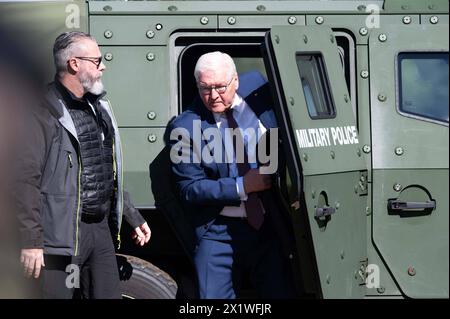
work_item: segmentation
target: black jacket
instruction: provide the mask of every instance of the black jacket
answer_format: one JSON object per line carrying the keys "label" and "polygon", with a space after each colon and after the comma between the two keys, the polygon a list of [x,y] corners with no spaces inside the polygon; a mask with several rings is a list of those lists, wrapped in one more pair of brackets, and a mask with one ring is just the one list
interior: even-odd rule
{"label": "black jacket", "polygon": [[[14,192],[20,226],[22,248],[44,248],[45,254],[68,255],[77,255],[80,232],[79,222],[82,210],[80,196],[81,171],[79,145],[74,125],[60,92],[56,89],[55,84],[51,84],[45,98],[45,102],[42,106],[32,109],[27,120],[27,138],[24,142],[20,157],[17,164],[19,168],[17,182],[14,186]],[[136,208],[132,205],[127,192],[123,190],[122,163],[120,140],[117,126],[108,103],[100,99],[98,106],[107,111],[114,126],[114,140],[115,146],[114,163],[116,184],[113,208],[109,216],[115,228],[112,230],[120,241],[120,231],[123,215],[130,225],[134,228],[145,222]]]}

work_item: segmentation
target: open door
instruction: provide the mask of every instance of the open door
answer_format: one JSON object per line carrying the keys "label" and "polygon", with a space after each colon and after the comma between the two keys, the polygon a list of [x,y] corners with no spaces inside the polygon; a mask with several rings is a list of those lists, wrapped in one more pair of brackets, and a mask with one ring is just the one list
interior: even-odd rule
{"label": "open door", "polygon": [[[264,47],[264,56],[268,76],[273,86],[276,113],[288,169],[289,179],[293,184],[287,186],[295,194],[294,198],[287,199],[293,209],[292,214],[302,214],[307,216],[306,221],[312,243],[315,272],[318,276],[319,295],[324,298],[360,298],[364,296],[365,270],[367,261],[366,246],[366,230],[367,172],[365,163],[362,157],[354,116],[335,37],[331,29],[323,26],[275,26],[266,35]],[[300,253],[299,259],[308,258]]]}
{"label": "open door", "polygon": [[435,25],[429,24],[394,28],[382,28],[371,34],[369,39],[372,154],[373,170],[372,188],[373,194],[372,239],[377,250],[403,295],[413,298],[449,298],[449,292],[449,132],[448,128],[449,114],[449,32],[448,25]]}

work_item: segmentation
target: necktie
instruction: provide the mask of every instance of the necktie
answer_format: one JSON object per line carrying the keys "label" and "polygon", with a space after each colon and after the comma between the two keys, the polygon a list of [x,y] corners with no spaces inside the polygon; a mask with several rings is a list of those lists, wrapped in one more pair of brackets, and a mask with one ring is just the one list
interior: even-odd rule
{"label": "necktie", "polygon": [[[249,193],[247,201],[244,202],[246,210],[248,223],[254,228],[258,230],[263,223],[264,219],[263,209],[262,204],[256,193]],[[233,136],[233,146],[235,154],[238,151],[236,145],[244,145],[244,140],[240,130],[239,129],[236,121],[233,115],[233,109],[229,108],[226,112],[226,115],[228,123],[228,127],[234,130],[235,134]],[[247,152],[244,147],[244,161],[236,163],[239,175],[239,176],[243,176],[250,170],[250,166],[248,160],[248,156]],[[240,139],[241,143],[237,143],[236,139]]]}

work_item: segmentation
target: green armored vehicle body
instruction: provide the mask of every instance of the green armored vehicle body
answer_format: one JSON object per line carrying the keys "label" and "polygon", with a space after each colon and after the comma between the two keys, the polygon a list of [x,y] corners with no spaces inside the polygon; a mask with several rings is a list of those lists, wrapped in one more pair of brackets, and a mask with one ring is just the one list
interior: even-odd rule
{"label": "green armored vehicle body", "polygon": [[195,270],[184,249],[183,238],[172,225],[170,216],[153,196],[159,180],[149,181],[149,166],[164,147],[164,131],[170,119],[180,114],[194,97],[196,89],[193,71],[196,60],[203,53],[214,50],[226,51],[234,58],[239,72],[257,70],[266,76],[271,85],[279,127],[280,159],[276,180],[280,203],[289,217],[294,231],[296,250],[289,255],[297,271],[299,297],[335,298],[392,297],[415,298],[449,298],[449,240],[448,63],[448,1],[385,0],[381,1],[115,1],[1,2],[0,7],[4,24],[24,29],[33,43],[39,43],[36,53],[48,67],[48,82],[53,74],[51,47],[56,36],[63,31],[79,30],[91,33],[98,41],[106,68],[103,79],[120,128],[123,145],[125,184],[134,202],[149,222],[153,234],[149,247],[137,249],[124,240],[118,254],[135,268],[132,275],[123,280],[123,296],[135,298],[173,298],[178,290],[178,297],[196,297]]}

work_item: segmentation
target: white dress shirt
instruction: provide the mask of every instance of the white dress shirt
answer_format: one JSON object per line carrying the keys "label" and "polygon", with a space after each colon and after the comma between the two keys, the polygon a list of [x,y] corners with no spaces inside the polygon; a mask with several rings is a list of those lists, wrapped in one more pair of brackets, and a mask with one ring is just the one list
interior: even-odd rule
{"label": "white dress shirt", "polygon": [[[241,133],[244,137],[244,144],[247,152],[249,163],[251,168],[257,168],[256,155],[256,144],[259,139],[267,130],[246,102],[236,93],[232,104],[233,114]],[[239,176],[235,157],[232,159],[226,159],[229,164],[230,177],[236,177],[236,187],[241,200],[241,204],[239,207],[233,206],[225,206],[220,214],[229,217],[246,217],[246,212],[244,204],[248,197],[244,190],[243,181],[243,176]],[[230,130],[225,130],[229,127],[225,113],[213,113],[218,128],[219,128],[225,148],[226,149],[231,149],[233,148]],[[250,128],[257,133],[251,135],[247,134],[243,134],[242,130],[246,130]],[[224,138],[225,134],[228,134],[228,138]],[[249,143],[252,147],[248,148]]]}

